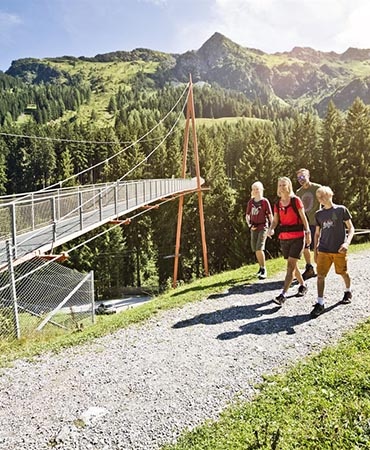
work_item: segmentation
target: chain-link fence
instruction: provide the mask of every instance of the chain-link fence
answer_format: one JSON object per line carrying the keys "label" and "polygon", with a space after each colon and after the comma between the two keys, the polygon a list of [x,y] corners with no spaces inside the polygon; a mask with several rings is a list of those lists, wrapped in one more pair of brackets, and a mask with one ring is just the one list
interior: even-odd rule
{"label": "chain-link fence", "polygon": [[34,258],[14,267],[10,263],[7,270],[3,270],[0,274],[0,339],[9,341],[22,337],[26,338],[41,332],[54,334],[59,331],[80,330],[87,324],[94,321],[94,285],[93,272],[86,274],[81,273],[63,266],[55,261],[48,261],[38,258]]}

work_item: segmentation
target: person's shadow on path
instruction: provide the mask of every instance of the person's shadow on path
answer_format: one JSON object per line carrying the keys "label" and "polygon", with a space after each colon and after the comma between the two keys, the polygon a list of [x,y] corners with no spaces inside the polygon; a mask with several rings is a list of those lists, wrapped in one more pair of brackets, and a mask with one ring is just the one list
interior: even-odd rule
{"label": "person's shadow on path", "polygon": [[269,300],[265,302],[249,305],[238,305],[219,310],[213,311],[208,313],[200,314],[192,318],[181,321],[174,324],[173,328],[177,329],[201,324],[212,325],[230,321],[246,319],[250,319],[256,317],[260,317],[266,314],[272,314],[278,311],[279,306],[275,304],[272,308],[262,309],[273,302]]}
{"label": "person's shadow on path", "polygon": [[298,326],[306,322],[311,319],[309,314],[301,314],[303,315],[287,316],[282,316],[271,318],[262,319],[255,322],[246,324],[242,326],[236,331],[222,333],[216,337],[221,340],[229,340],[248,334],[262,335],[279,333],[286,330],[286,334],[295,334],[294,326]]}
{"label": "person's shadow on path", "polygon": [[[262,335],[279,333],[286,330],[286,334],[295,334],[296,332],[294,328],[310,320],[320,320],[320,316],[315,319],[311,318],[310,314],[301,314],[303,315],[287,316],[282,316],[270,318],[266,318],[241,326],[238,331],[225,332],[217,336],[217,339],[222,340],[229,340],[248,334]],[[335,304],[325,309],[321,316],[331,311],[336,307],[342,305],[341,300]]]}
{"label": "person's shadow on path", "polygon": [[[250,319],[277,312],[280,307],[274,304],[271,299],[265,302],[248,305],[242,305],[232,306],[228,308],[198,315],[192,318],[181,321],[174,324],[172,328],[182,328],[199,324],[206,324],[210,325],[235,320]],[[232,287],[226,291],[221,293],[211,294],[207,299],[215,299],[215,300],[227,297],[231,295],[252,295],[256,293],[272,290],[277,290],[281,288],[284,283],[281,281],[272,281],[268,282],[263,282]],[[272,303],[273,308],[260,309]],[[297,296],[294,294],[287,297],[288,298]]]}
{"label": "person's shadow on path", "polygon": [[224,292],[212,294],[207,298],[214,299],[221,298],[236,294],[245,295],[249,295],[261,292],[276,290],[281,289],[283,286],[284,282],[280,280],[281,281],[257,281],[253,283],[249,284],[249,283],[231,287],[231,288]]}

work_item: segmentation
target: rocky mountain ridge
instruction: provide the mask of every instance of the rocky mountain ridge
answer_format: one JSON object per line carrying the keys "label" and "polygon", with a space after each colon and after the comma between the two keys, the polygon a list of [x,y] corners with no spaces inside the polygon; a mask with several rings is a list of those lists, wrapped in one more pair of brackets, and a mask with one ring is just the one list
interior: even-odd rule
{"label": "rocky mountain ridge", "polygon": [[55,77],[59,74],[44,68],[51,62],[57,65],[59,61],[69,60],[77,62],[81,61],[102,62],[133,61],[154,62],[158,64],[154,78],[158,83],[175,82],[187,82],[190,73],[194,82],[204,82],[244,93],[251,100],[259,99],[263,104],[275,101],[303,109],[315,108],[322,116],[331,99],[339,109],[345,110],[352,104],[356,97],[360,97],[365,103],[370,103],[370,49],[349,48],[343,53],[317,51],[308,47],[294,47],[291,51],[269,54],[257,49],[244,47],[216,32],[197,50],[191,50],[181,54],[172,54],[146,49],[136,49],[130,52],[120,51],[97,55],[93,58],[64,56],[60,58],[51,58],[44,60],[26,59],[14,61],[6,73],[16,77],[23,77],[25,72],[43,72],[43,80],[47,77]]}

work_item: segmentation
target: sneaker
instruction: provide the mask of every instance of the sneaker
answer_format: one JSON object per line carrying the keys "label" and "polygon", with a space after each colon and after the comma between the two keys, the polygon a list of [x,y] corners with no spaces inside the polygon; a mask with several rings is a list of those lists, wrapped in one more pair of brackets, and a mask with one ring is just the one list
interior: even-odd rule
{"label": "sneaker", "polygon": [[296,295],[298,297],[303,297],[306,293],[308,290],[307,286],[305,285],[300,285],[298,289],[298,291]]}
{"label": "sneaker", "polygon": [[307,265],[305,270],[302,274],[303,281],[304,280],[306,280],[310,278],[315,277],[317,276],[312,265]]}
{"label": "sneaker", "polygon": [[344,294],[343,298],[341,302],[343,304],[350,304],[351,302],[352,297],[352,293],[348,291],[347,290]]}
{"label": "sneaker", "polygon": [[262,268],[261,266],[256,274],[257,277],[261,274]]}
{"label": "sneaker", "polygon": [[273,299],[274,303],[275,303],[280,306],[282,306],[286,300],[286,298],[283,294],[279,294],[276,298]]}
{"label": "sneaker", "polygon": [[267,275],[267,270],[265,268],[261,268],[260,272],[258,276],[258,277],[260,280],[265,279],[266,279]]}
{"label": "sneaker", "polygon": [[311,318],[316,318],[324,312],[324,305],[322,305],[318,303],[317,302],[314,306],[314,307],[310,314]]}

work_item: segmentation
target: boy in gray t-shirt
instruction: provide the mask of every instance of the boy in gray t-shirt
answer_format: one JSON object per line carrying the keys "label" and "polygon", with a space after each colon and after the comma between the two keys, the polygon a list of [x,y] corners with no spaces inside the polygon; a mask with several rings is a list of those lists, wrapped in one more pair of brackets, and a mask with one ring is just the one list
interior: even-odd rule
{"label": "boy in gray t-shirt", "polygon": [[351,220],[351,216],[346,206],[334,204],[332,200],[333,196],[333,192],[329,186],[323,186],[317,189],[316,196],[323,208],[315,213],[315,217],[316,225],[314,249],[314,255],[317,266],[317,291],[318,295],[317,302],[311,313],[311,317],[315,318],[324,312],[324,297],[325,279],[333,263],[336,271],[335,272],[343,278],[345,285],[345,290],[342,303],[347,304],[351,302],[352,295],[351,290],[351,280],[347,270],[347,251],[354,234],[354,227]]}

